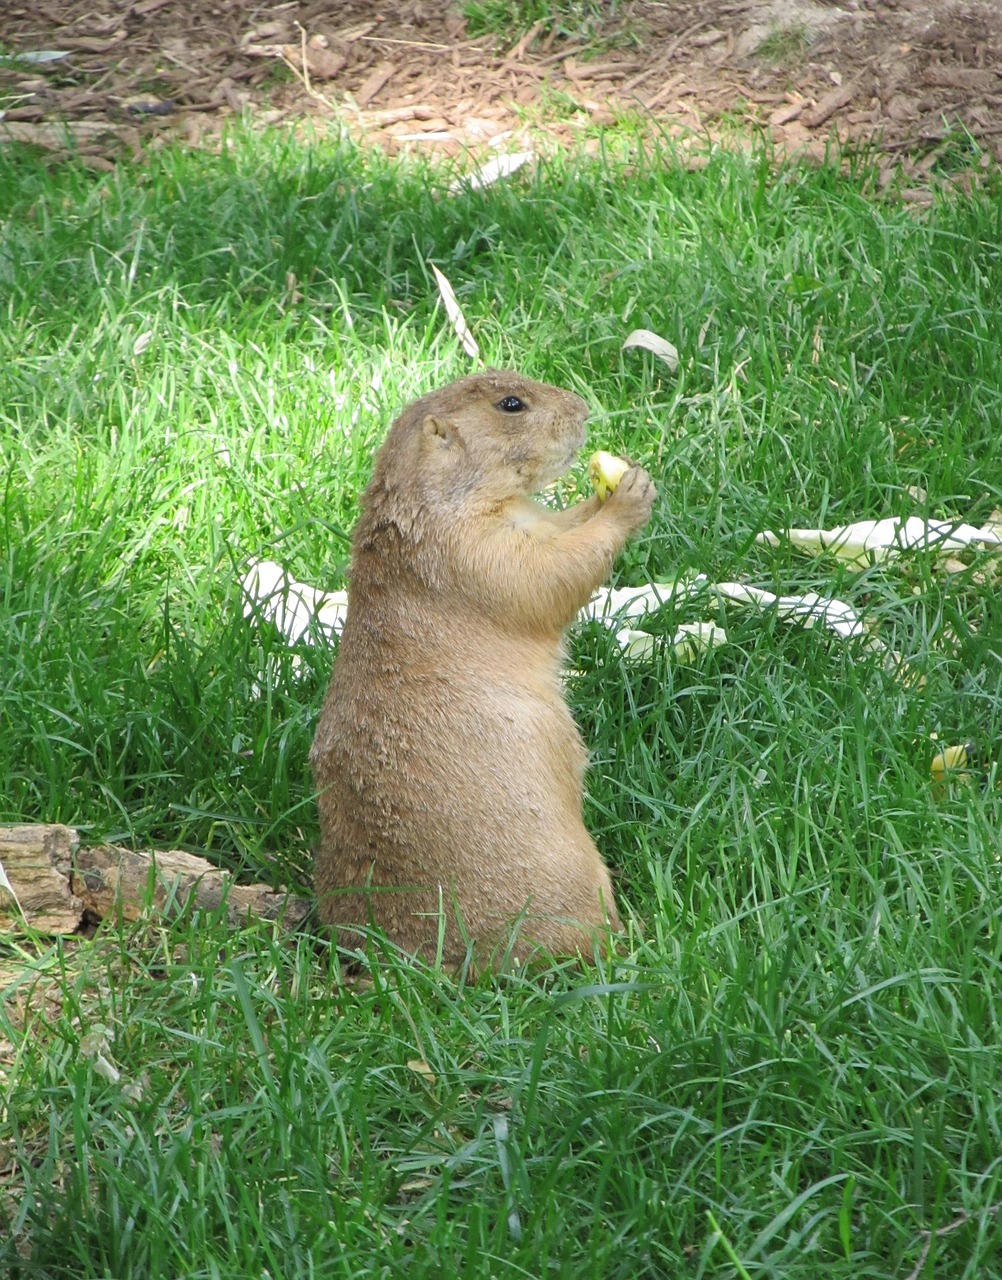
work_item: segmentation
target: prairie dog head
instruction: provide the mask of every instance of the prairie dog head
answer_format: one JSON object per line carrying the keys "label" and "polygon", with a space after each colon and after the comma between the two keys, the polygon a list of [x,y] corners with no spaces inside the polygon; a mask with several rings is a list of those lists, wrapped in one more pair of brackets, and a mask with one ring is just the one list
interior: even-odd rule
{"label": "prairie dog head", "polygon": [[460,379],[410,404],[395,422],[378,456],[373,482],[385,491],[394,489],[448,505],[471,500],[490,503],[536,492],[569,469],[585,439],[586,404],[576,394],[530,380],[513,371],[490,370]]}

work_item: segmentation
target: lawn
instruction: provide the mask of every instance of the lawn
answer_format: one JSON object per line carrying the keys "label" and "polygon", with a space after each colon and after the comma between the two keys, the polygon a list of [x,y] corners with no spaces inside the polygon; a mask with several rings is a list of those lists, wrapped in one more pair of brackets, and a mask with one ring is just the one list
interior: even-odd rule
{"label": "lawn", "polygon": [[[586,818],[613,869],[630,932],[615,962],[472,982],[372,951],[367,984],[347,986],[325,941],[198,914],[103,927],[89,943],[7,939],[1,967],[0,1262],[11,1277],[645,1277],[1002,1278],[1002,816],[992,751],[1002,735],[1002,635],[998,558],[915,553],[860,569],[754,541],[760,531],[911,515],[982,524],[1002,505],[1002,182],[918,208],[878,189],[865,154],[815,169],[710,149],[701,168],[621,136],[600,158],[560,154],[485,192],[450,193],[451,172],[325,142],[235,133],[217,155],[169,148],[105,175],[0,149],[0,821],[69,822],[89,841],[191,849],[252,878],[302,886],[317,825],[305,759],[335,652],[329,643],[289,645],[264,619],[245,619],[239,577],[261,557],[320,587],[341,588],[359,493],[390,417],[404,401],[472,368],[438,304],[430,263],[451,279],[486,359],[577,390],[594,406],[590,441],[643,461],[661,490],[651,525],[618,562],[619,586],[691,576],[839,597],[863,616],[869,636],[853,640],[724,603],[707,587],[677,598],[644,625],[666,641],[687,621],[722,622],[728,643],[688,657],[661,643],[649,662],[628,662],[607,627],[584,623],[571,634],[569,696],[591,752]],[[978,743],[984,769],[935,788],[930,735]],[[621,341],[642,326],[678,347],[678,370]],[[585,490],[585,456],[553,500]]]}

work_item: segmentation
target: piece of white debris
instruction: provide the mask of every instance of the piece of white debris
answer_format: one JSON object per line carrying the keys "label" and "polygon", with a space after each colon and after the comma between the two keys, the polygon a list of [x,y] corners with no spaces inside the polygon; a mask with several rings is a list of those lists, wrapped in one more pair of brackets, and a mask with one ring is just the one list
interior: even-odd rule
{"label": "piece of white debris", "polygon": [[[654,583],[639,587],[599,590],[578,616],[583,619],[597,621],[613,630],[617,640],[629,660],[648,661],[662,641],[657,637],[628,624],[656,613],[665,603],[715,595],[719,601],[775,610],[779,617],[811,627],[820,624],[845,640],[868,636],[861,618],[846,601],[813,593],[783,596],[737,582],[714,583],[702,575],[667,583]],[[319,637],[340,635],[347,612],[347,591],[323,592],[292,579],[282,567],[271,560],[252,563],[242,580],[245,617],[259,616],[275,625],[289,643],[315,643]],[[699,654],[728,643],[727,632],[719,623],[707,620],[679,624],[669,644],[681,661],[692,662]],[[867,637],[869,647],[884,647],[877,638]]]}
{"label": "piece of white debris", "polygon": [[500,154],[483,164],[470,174],[464,175],[454,180],[449,187],[450,194],[456,195],[466,190],[482,190],[503,178],[510,177],[535,157],[531,151]]}
{"label": "piece of white debris", "polygon": [[318,630],[329,635],[340,635],[347,613],[347,591],[323,592],[293,580],[279,564],[266,560],[252,564],[242,579],[245,618],[257,615],[274,624],[289,642],[315,643]]}
{"label": "piece of white debris", "polygon": [[825,530],[795,528],[782,533],[764,531],[756,536],[756,542],[774,546],[788,543],[807,553],[830,552],[851,566],[863,568],[873,563],[896,558],[905,551],[927,549],[938,553],[962,549],[974,544],[1002,546],[1002,532],[996,527],[977,528],[967,523],[931,520],[913,516],[905,519],[894,517],[877,520],[866,520]]}
{"label": "piece of white debris", "polygon": [[[649,657],[653,649],[653,637],[621,625],[624,621],[642,619],[667,603],[714,594],[720,599],[734,603],[774,609],[779,617],[811,627],[819,623],[845,640],[866,635],[862,620],[852,607],[842,600],[813,593],[783,596],[737,582],[712,583],[703,574],[671,583],[657,583],[635,588],[600,589],[582,612],[582,616],[616,628],[617,639],[631,658]],[[712,622],[686,623],[677,630],[670,643],[680,655],[694,656],[698,652],[727,643],[726,631]]]}

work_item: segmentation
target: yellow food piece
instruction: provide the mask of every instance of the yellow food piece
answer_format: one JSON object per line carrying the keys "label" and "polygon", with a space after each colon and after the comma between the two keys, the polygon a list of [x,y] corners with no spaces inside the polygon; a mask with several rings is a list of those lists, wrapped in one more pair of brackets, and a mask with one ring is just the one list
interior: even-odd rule
{"label": "yellow food piece", "polygon": [[973,763],[972,757],[976,755],[976,748],[974,742],[960,745],[952,745],[944,747],[938,750],[931,763],[930,770],[935,780],[942,780],[945,776],[950,775],[959,778],[965,778],[971,776],[963,770]]}
{"label": "yellow food piece", "polygon": [[604,502],[616,488],[631,465],[627,460],[602,450],[598,450],[592,454],[588,464],[588,475],[599,499]]}

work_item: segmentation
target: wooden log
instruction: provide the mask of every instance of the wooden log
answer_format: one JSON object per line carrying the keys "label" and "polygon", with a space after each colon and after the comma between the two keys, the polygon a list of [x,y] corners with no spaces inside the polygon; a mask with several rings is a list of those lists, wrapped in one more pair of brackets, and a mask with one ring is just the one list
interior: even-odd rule
{"label": "wooden log", "polygon": [[278,920],[291,929],[303,922],[310,908],[309,900],[260,884],[243,885],[204,859],[182,851],[132,851],[109,845],[81,848],[77,832],[62,825],[0,826],[0,863],[14,894],[0,888],[0,933],[17,931],[26,924],[41,934],[72,934],[87,922],[114,916],[131,922],[151,913],[170,917],[189,907],[212,911],[226,903],[228,921],[236,925],[251,919]]}
{"label": "wooden log", "polygon": [[83,920],[83,904],[72,892],[70,882],[73,857],[79,846],[78,834],[68,827],[57,825],[14,825],[0,828],[0,863],[10,888],[0,887],[0,933],[18,929],[24,921],[41,933],[52,934],[73,933]]}
{"label": "wooden log", "polygon": [[74,861],[73,889],[88,911],[99,918],[117,914],[126,920],[137,920],[153,906],[160,914],[175,915],[190,904],[204,910],[218,910],[225,900],[229,922],[237,924],[253,917],[270,920],[283,919],[290,927],[302,921],[309,907],[308,901],[261,884],[239,885],[229,872],[218,869],[201,857],[182,851],[131,851],[107,845],[80,849]]}

